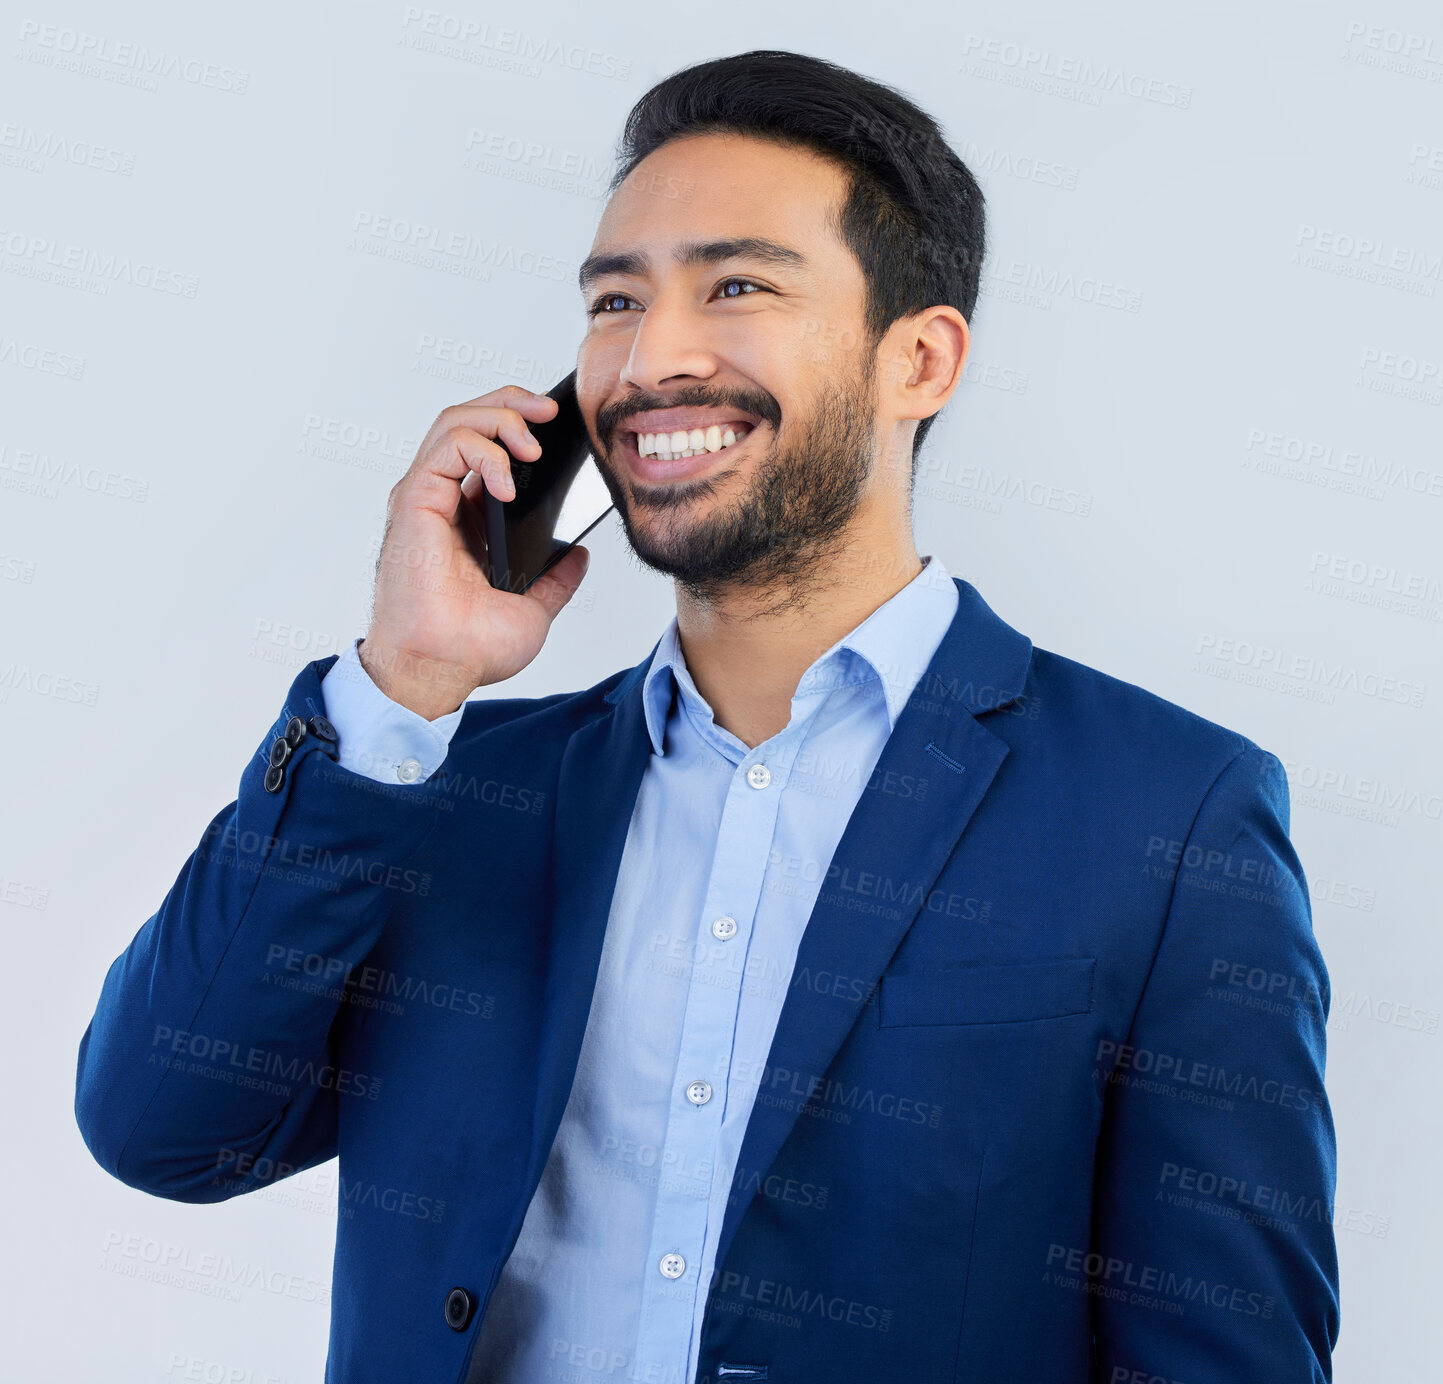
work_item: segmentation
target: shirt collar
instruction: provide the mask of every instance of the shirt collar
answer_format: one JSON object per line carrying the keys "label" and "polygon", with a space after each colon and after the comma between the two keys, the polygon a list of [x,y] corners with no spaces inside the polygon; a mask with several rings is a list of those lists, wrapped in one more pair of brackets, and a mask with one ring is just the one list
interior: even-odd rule
{"label": "shirt collar", "polygon": [[[922,570],[906,585],[812,663],[799,682],[798,694],[874,680],[880,683],[887,709],[890,733],[955,616],[959,602],[958,586],[937,555],[924,555]],[[665,755],[665,728],[675,696],[684,688],[705,705],[688,672],[679,641],[678,621],[674,615],[657,645],[642,686],[645,718],[655,754]]]}

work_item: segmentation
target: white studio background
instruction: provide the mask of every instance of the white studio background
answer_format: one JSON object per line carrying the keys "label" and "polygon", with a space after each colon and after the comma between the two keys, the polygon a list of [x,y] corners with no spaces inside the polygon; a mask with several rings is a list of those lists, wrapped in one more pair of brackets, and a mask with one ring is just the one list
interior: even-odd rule
{"label": "white studio background", "polygon": [[[336,1181],[313,1172],[216,1207],[178,1205],[128,1190],[93,1164],[72,1118],[76,1051],[108,965],[158,906],[211,816],[227,803],[299,667],[363,633],[387,494],[439,410],[510,380],[543,391],[571,367],[584,324],[574,271],[590,244],[622,119],[650,84],[690,62],[765,46],[817,53],[899,87],[936,115],[989,196],[989,260],[966,380],[927,443],[916,502],[918,539],[1038,644],[1102,668],[1249,735],[1284,761],[1333,997],[1328,1076],[1341,1149],[1336,1215],[1344,1303],[1337,1378],[1415,1384],[1436,1378],[1440,954],[1436,884],[1443,802],[1443,487],[1439,232],[1443,219],[1443,19],[1422,3],[1222,3],[1179,13],[1132,1],[1085,13],[1070,5],[735,4],[693,11],[662,4],[342,5],[22,4],[0,19],[0,705],[5,768],[0,915],[6,933],[4,1375],[29,1381],[319,1380],[325,1354]],[[541,655],[505,695],[578,689],[642,658],[672,614],[671,585],[633,560],[614,516],[588,538],[593,567]],[[214,1263],[263,1265],[269,1283],[227,1299]],[[158,1257],[180,1267],[175,1284],[145,1277]]]}

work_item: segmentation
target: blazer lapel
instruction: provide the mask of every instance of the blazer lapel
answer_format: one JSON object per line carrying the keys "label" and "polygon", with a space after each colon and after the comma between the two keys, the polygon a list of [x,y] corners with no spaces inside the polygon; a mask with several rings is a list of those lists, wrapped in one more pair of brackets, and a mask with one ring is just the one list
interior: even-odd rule
{"label": "blazer lapel", "polygon": [[[793,977],[772,1043],[762,1082],[791,1094],[794,1099],[754,1104],[737,1163],[764,1176],[799,1116],[809,1090],[820,1085],[834,1057],[868,1001],[881,974],[914,921],[1008,751],[1006,744],[974,718],[1022,695],[1032,648],[1031,641],[996,617],[972,586],[956,577],[960,598],[957,614],[899,718],[839,842],[799,947]],[[724,1215],[713,1271],[719,1274],[747,1202],[733,1196]],[[887,906],[875,913],[848,909],[849,889],[867,875]],[[926,795],[906,797],[880,791],[890,772],[927,779]],[[849,977],[844,997],[798,981],[821,972]]]}
{"label": "blazer lapel", "polygon": [[573,733],[561,760],[555,815],[554,894],[549,914],[552,929],[542,948],[548,967],[539,1042],[538,1086],[528,1187],[538,1183],[568,1099],[591,1006],[612,899],[635,802],[652,749],[643,711],[641,687],[658,645],[605,696],[609,710]]}

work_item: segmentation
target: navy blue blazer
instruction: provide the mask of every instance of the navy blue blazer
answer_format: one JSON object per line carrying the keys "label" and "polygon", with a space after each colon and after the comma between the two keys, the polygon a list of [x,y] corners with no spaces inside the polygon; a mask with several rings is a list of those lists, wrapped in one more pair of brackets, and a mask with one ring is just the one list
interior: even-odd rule
{"label": "navy blue blazer", "polygon": [[[1327,1381],[1338,1327],[1334,1136],[1323,1081],[1328,976],[1313,937],[1306,879],[1288,839],[1288,789],[1280,761],[1248,739],[1132,685],[1032,645],[960,578],[958,614],[897,724],[839,844],[807,928],[743,1146],[710,1286],[697,1380],[1029,1381]],[[309,734],[266,790],[267,755],[291,718],[324,713],[320,682],[334,655],[302,668],[229,803],[211,822],[164,900],[112,966],[79,1049],[75,1117],[94,1158],[124,1184],[181,1202],[219,1202],[338,1156],[341,1181],[327,1381],[463,1381],[486,1304],[544,1167],[573,1079],[630,813],[650,751],[639,695],[648,658],[581,692],[470,701],[441,770],[424,784],[387,786],[341,769]]]}

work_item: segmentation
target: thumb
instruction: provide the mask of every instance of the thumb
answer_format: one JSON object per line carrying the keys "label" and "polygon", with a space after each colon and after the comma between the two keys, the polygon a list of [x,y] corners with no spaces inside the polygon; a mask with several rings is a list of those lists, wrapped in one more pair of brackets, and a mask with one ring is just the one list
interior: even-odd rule
{"label": "thumb", "polygon": [[554,618],[570,600],[583,579],[589,566],[589,551],[578,543],[571,549],[532,585],[525,594],[539,602],[545,609],[549,620]]}

